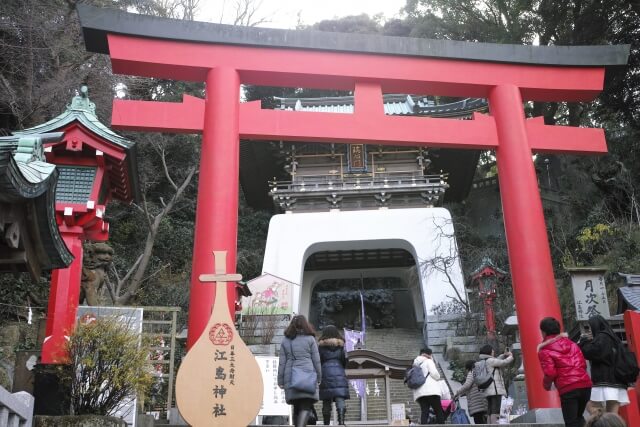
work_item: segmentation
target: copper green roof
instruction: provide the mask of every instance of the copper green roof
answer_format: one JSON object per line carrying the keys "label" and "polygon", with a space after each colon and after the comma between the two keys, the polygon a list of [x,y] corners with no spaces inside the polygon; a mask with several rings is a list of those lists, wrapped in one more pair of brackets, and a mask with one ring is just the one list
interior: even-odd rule
{"label": "copper green roof", "polygon": [[88,129],[106,140],[111,142],[127,150],[133,147],[136,143],[117,134],[108,127],[99,121],[96,115],[96,108],[94,103],[89,100],[87,86],[82,86],[79,95],[74,96],[70,104],[66,106],[66,111],[54,118],[46,122],[31,128],[14,132],[17,135],[46,133],[54,131],[61,128],[74,121],[78,121]]}
{"label": "copper green roof", "polygon": [[6,214],[0,217],[2,227],[6,229],[14,224],[19,224],[22,231],[17,238],[17,243],[10,244],[3,239],[0,243],[0,257],[5,258],[5,262],[0,263],[0,271],[31,271],[34,275],[41,271],[67,267],[72,262],[73,257],[61,238],[56,221],[55,194],[58,175],[55,166],[45,161],[42,145],[47,140],[60,140],[63,134],[59,133],[41,135],[0,137],[0,209]]}
{"label": "copper green roof", "polygon": [[[68,125],[77,122],[89,132],[96,135],[103,140],[114,145],[115,147],[125,151],[126,155],[125,163],[126,167],[125,173],[128,177],[129,187],[125,197],[112,192],[115,198],[128,202],[139,199],[139,185],[138,181],[135,142],[128,139],[116,133],[100,121],[96,115],[96,105],[89,99],[87,86],[82,86],[79,94],[73,97],[71,102],[63,113],[46,122],[28,129],[12,132],[16,135],[23,136],[52,132],[65,129]],[[122,176],[113,176],[114,181],[121,181]],[[116,168],[112,168],[110,173],[117,174]]]}

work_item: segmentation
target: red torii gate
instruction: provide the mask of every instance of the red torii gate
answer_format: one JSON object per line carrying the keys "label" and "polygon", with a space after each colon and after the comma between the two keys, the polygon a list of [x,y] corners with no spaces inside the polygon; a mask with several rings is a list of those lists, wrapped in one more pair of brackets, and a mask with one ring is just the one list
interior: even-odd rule
{"label": "red torii gate", "polygon": [[[537,323],[546,315],[561,319],[543,213],[532,157],[532,152],[597,154],[607,152],[603,129],[545,126],[542,118],[524,119],[523,100],[546,101],[590,101],[602,90],[606,66],[626,65],[629,46],[555,47],[518,46],[250,28],[162,19],[78,5],[87,50],[110,54],[114,73],[206,83],[206,100],[185,96],[183,103],[169,103],[115,100],[112,125],[125,130],[203,133],[191,285],[188,346],[192,345],[202,332],[209,317],[215,293],[214,287],[203,286],[197,278],[208,271],[211,250],[227,251],[227,271],[235,272],[238,204],[239,139],[249,139],[381,144],[495,150],[516,305],[519,316],[530,408],[559,407],[556,393],[545,392],[535,349],[541,338]],[[260,109],[260,102],[240,103],[240,84],[346,90],[354,90],[355,114],[316,113]],[[384,116],[382,93],[410,93],[489,98],[491,116],[476,114],[469,122],[430,118]],[[229,291],[229,310],[233,310],[235,295]]]}

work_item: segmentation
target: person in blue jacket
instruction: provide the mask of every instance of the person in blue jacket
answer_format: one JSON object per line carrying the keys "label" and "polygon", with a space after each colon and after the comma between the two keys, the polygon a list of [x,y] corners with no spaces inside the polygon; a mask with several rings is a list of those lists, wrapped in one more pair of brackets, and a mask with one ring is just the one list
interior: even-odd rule
{"label": "person in blue jacket", "polygon": [[332,403],[335,402],[339,425],[344,425],[346,409],[345,400],[350,398],[349,389],[349,385],[345,371],[347,363],[347,356],[344,346],[345,342],[338,329],[333,325],[328,325],[322,330],[322,334],[319,340],[318,345],[322,370],[322,380],[319,390],[319,398],[323,401],[322,412],[324,425],[329,425],[331,417]]}

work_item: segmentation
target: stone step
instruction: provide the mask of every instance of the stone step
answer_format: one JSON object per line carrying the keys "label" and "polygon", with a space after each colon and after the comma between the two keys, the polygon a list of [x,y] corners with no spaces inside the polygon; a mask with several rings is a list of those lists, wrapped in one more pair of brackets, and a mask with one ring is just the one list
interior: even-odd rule
{"label": "stone step", "polygon": [[[549,424],[529,423],[524,424],[516,424],[520,427],[564,427],[564,424]],[[349,424],[347,420],[347,425],[362,427],[393,427],[388,424]],[[469,425],[449,424],[440,424],[438,425],[432,425],[435,427],[441,426],[442,427],[457,427],[467,426]],[[160,424],[156,423],[155,426],[172,427],[185,427],[180,425],[168,424]],[[486,427],[497,426],[501,425],[495,424],[487,424]],[[273,426],[276,427],[292,427],[289,425],[282,425],[280,426]],[[250,425],[246,427],[263,427],[258,425]]]}

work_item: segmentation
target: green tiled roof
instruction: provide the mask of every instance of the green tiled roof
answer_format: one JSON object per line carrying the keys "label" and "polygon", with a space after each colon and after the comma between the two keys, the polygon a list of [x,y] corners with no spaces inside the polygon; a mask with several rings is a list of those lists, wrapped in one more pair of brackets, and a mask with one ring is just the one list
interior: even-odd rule
{"label": "green tiled roof", "polygon": [[[0,205],[10,206],[25,214],[21,217],[8,215],[8,222],[23,221],[31,238],[34,252],[29,264],[38,262],[39,269],[48,270],[67,267],[72,261],[73,257],[61,238],[55,216],[55,193],[58,174],[55,166],[44,161],[42,143],[48,140],[58,141],[64,135],[59,132],[45,135],[34,135],[27,137],[12,136],[8,137],[0,137]],[[25,264],[17,257],[15,262],[0,265],[0,271],[16,268],[20,271]]]}
{"label": "green tiled roof", "polygon": [[[69,124],[77,122],[90,133],[93,134],[126,152],[126,170],[123,172],[113,172],[121,175],[126,174],[130,186],[128,196],[123,200],[130,201],[129,196],[134,200],[139,200],[139,185],[137,173],[137,162],[136,157],[135,142],[127,139],[116,133],[108,127],[99,121],[95,113],[95,104],[89,99],[87,86],[83,86],[80,90],[80,94],[73,97],[71,102],[66,108],[65,112],[50,120],[44,123],[31,128],[13,132],[17,136],[26,136],[33,135],[65,129]],[[125,176],[118,176],[114,179],[121,180]],[[113,197],[119,199],[118,195]]]}
{"label": "green tiled roof", "polygon": [[95,113],[95,104],[89,100],[87,86],[82,86],[79,95],[75,96],[67,107],[65,112],[50,120],[44,123],[28,129],[14,132],[16,135],[39,134],[57,130],[76,120],[82,124],[87,128],[101,137],[127,150],[133,147],[135,143],[119,135],[99,121]]}

